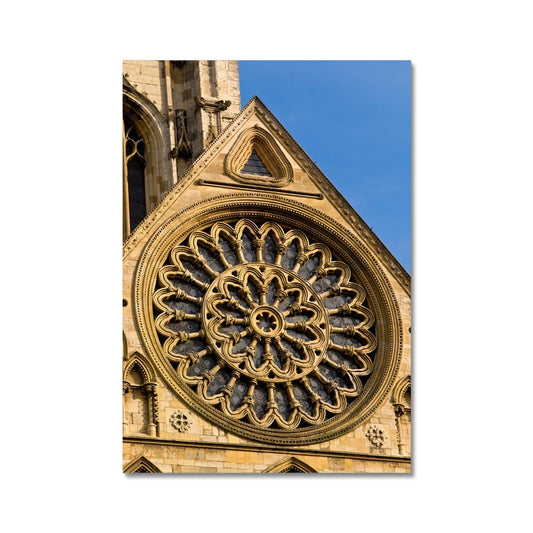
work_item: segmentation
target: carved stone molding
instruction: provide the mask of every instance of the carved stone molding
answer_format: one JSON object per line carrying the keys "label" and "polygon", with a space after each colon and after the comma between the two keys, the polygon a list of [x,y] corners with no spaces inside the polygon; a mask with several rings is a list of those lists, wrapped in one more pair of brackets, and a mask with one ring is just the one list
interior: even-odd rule
{"label": "carved stone molding", "polygon": [[123,469],[123,473],[161,473],[161,470],[149,460],[143,456],[142,456],[127,464]]}
{"label": "carved stone molding", "polygon": [[410,393],[411,385],[411,377],[412,376],[408,375],[397,381],[392,389],[391,399],[391,403],[394,405],[402,406],[405,412],[406,409],[410,411],[411,407],[410,398],[408,401],[405,394]]}
{"label": "carved stone molding", "polygon": [[[148,422],[146,430],[149,436],[157,436],[159,433],[159,409],[156,378],[155,373],[150,362],[145,357],[135,351],[128,358],[123,371],[123,394],[124,396],[134,390],[139,390],[146,398],[148,413]],[[124,421],[124,431],[128,432],[128,424]]]}
{"label": "carved stone molding", "polygon": [[179,109],[175,111],[175,145],[170,154],[171,158],[183,157],[183,158],[189,160],[192,156],[192,145],[188,133],[186,113],[185,109]]}
{"label": "carved stone molding", "polygon": [[[254,190],[262,192],[271,192],[272,190],[270,186],[254,184],[228,183],[212,180],[202,179],[198,179],[195,183],[199,185],[214,187],[225,189],[234,189],[244,191],[249,191]],[[313,198],[321,200],[324,198],[322,194],[311,192],[298,190],[294,190],[283,188],[283,196],[296,196],[302,198]]]}
{"label": "carved stone molding", "polygon": [[127,361],[128,359],[128,345],[126,336],[123,330],[122,334],[123,340],[123,361]]}
{"label": "carved stone molding", "polygon": [[188,415],[182,410],[178,410],[173,413],[170,417],[169,422],[173,428],[180,432],[185,432],[189,430],[192,424]]}
{"label": "carved stone molding", "polygon": [[302,461],[297,458],[293,457],[289,457],[273,465],[266,470],[265,473],[316,473],[317,471]]}
{"label": "carved stone molding", "polygon": [[194,98],[197,108],[201,108],[210,113],[215,113],[223,111],[227,109],[231,106],[231,101],[227,100],[209,100],[204,97],[199,97],[197,96]]}
{"label": "carved stone molding", "polygon": [[131,381],[130,376],[133,369],[137,369],[140,373],[142,377],[142,382],[137,385],[143,385],[144,383],[155,382],[156,378],[155,371],[150,360],[138,352],[133,352],[127,355],[129,356],[125,359],[123,371],[123,379],[126,381]]}
{"label": "carved stone molding", "polygon": [[408,375],[397,381],[392,390],[391,399],[395,416],[395,421],[398,451],[400,455],[406,455],[406,445],[407,435],[406,437],[407,427],[402,423],[406,417],[410,423],[411,411],[411,400],[410,396],[411,390],[411,376]]}
{"label": "carved stone molding", "polygon": [[404,415],[406,411],[405,406],[402,404],[393,404],[393,409],[396,417],[398,418]]}
{"label": "carved stone molding", "polygon": [[[256,126],[247,130],[241,134],[226,157],[224,164],[225,173],[239,183],[277,187],[284,187],[293,181],[293,170],[288,160],[278,146],[271,134]],[[243,167],[254,150],[269,172],[271,176],[255,176],[241,171]]]}
{"label": "carved stone molding", "polygon": [[284,210],[278,197],[276,204],[257,203],[242,197],[236,206],[227,197],[188,207],[162,226],[149,243],[141,257],[135,285],[135,309],[143,343],[167,383],[187,405],[218,426],[249,439],[278,444],[300,444],[320,442],[344,433],[371,415],[389,389],[399,363],[401,340],[399,308],[387,280],[371,257],[341,228],[307,212],[306,206]]}
{"label": "carved stone molding", "polygon": [[366,432],[365,435],[370,442],[373,448],[381,449],[383,447],[385,440],[385,434],[383,429],[378,426],[374,424],[374,425],[370,426]]}
{"label": "carved stone molding", "polygon": [[231,105],[231,101],[227,100],[212,100],[197,96],[194,98],[196,105],[196,109],[207,113],[209,120],[208,128],[205,137],[206,146],[210,145],[215,140],[222,130],[221,112],[227,110]]}
{"label": "carved stone molding", "polygon": [[[281,445],[270,445],[262,443],[246,443],[243,441],[236,443],[229,442],[225,443],[193,440],[185,438],[181,439],[174,437],[166,439],[160,438],[152,438],[140,435],[133,436],[125,436],[123,440],[127,443],[131,444],[165,446],[169,448],[190,448],[210,450],[218,450],[223,449],[238,452],[246,452],[275,453],[283,455],[290,454],[294,456],[299,456],[302,452],[302,448],[298,446],[293,447],[289,447]],[[405,457],[390,455],[379,455],[371,453],[361,453],[345,451],[337,451],[326,448],[314,447],[306,447],[305,455],[309,457],[346,459],[358,461],[366,461],[374,463],[381,463],[386,462],[401,465],[409,465],[411,461],[409,457]]]}

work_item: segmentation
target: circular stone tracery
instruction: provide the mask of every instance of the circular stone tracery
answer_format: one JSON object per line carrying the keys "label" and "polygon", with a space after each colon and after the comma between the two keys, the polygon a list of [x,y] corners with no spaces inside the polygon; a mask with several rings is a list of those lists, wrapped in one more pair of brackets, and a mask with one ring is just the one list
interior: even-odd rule
{"label": "circular stone tracery", "polygon": [[251,312],[250,322],[253,331],[261,337],[273,337],[280,333],[282,326],[282,317],[277,313],[275,309],[258,307]]}
{"label": "circular stone tracery", "polygon": [[327,325],[328,315],[317,293],[304,281],[293,272],[276,265],[265,265],[261,263],[249,263],[223,272],[214,281],[206,292],[203,305],[203,319],[204,329],[211,332],[215,341],[214,351],[229,367],[252,378],[268,382],[280,382],[309,374],[323,358],[327,341]]}
{"label": "circular stone tracery", "polygon": [[285,230],[277,223],[267,222],[260,227],[250,220],[244,219],[234,223],[217,222],[206,230],[192,232],[183,244],[172,248],[165,265],[158,270],[158,283],[154,297],[154,324],[160,340],[162,357],[172,367],[176,381],[188,390],[187,397],[199,406],[207,405],[217,410],[222,421],[233,420],[245,425],[254,438],[265,439],[253,429],[294,430],[318,426],[347,410],[362,393],[366,378],[372,373],[377,342],[372,332],[375,317],[366,306],[366,290],[352,280],[351,270],[344,262],[334,259],[328,245],[310,242],[301,230]]}

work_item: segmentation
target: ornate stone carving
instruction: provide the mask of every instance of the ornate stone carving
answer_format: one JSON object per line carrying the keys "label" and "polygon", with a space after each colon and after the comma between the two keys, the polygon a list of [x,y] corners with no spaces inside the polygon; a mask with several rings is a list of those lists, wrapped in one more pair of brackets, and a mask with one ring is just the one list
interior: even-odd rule
{"label": "ornate stone carving", "polygon": [[[245,131],[237,140],[225,159],[224,167],[226,174],[237,182],[255,185],[265,185],[277,187],[284,187],[293,181],[293,171],[289,162],[269,132],[256,126]],[[248,172],[243,171],[244,166],[254,152],[270,175],[252,175]]]}
{"label": "ornate stone carving", "polygon": [[[388,374],[372,377],[378,345],[375,335],[375,318],[367,303],[367,291],[356,280],[347,264],[335,257],[327,244],[312,241],[299,229],[286,229],[273,221],[259,225],[247,218],[234,222],[218,222],[203,230],[190,233],[180,244],[171,248],[166,261],[157,271],[157,281],[150,321],[159,344],[157,360],[168,370],[163,373],[180,386],[175,389],[186,403],[221,427],[253,439],[279,443],[320,442],[339,432],[345,432],[356,420],[357,406],[362,400],[367,412],[372,409],[365,386],[369,378],[379,388]],[[381,348],[380,367],[387,361]],[[386,351],[394,344],[385,343]]]}
{"label": "ornate stone carving", "polygon": [[161,470],[144,456],[139,457],[124,467],[123,472],[126,473],[161,473]]}
{"label": "ornate stone carving", "polygon": [[[164,223],[148,244],[139,263],[135,292],[135,309],[143,342],[165,380],[181,399],[202,416],[225,429],[249,439],[279,444],[301,444],[318,442],[339,436],[361,422],[374,411],[389,390],[398,367],[402,333],[399,320],[399,309],[388,281],[363,245],[326,216],[291,200],[279,200],[270,195],[247,195],[224,195],[210,200],[208,208],[202,202],[189,206]],[[176,371],[177,364],[167,357],[160,342],[164,341],[154,323],[153,287],[161,277],[161,267],[178,243],[185,244],[196,230],[208,227],[207,220],[212,224],[218,221],[235,220],[235,213],[279,221],[289,228],[295,224],[304,229],[307,235],[314,234],[335,254],[334,260],[341,258],[354,274],[354,280],[366,289],[368,302],[377,321],[371,328],[381,340],[371,358],[377,371],[363,377],[363,387],[359,395],[351,400],[344,411],[336,415],[330,412],[322,423],[285,430],[276,423],[264,429],[254,429],[247,419],[239,419],[231,415],[227,416],[216,402],[199,401],[201,389],[185,382]],[[175,333],[180,339],[199,342],[205,332],[197,331]],[[210,286],[208,271],[203,272],[208,278],[200,283],[198,300]],[[265,384],[260,393],[263,402],[270,402],[269,395],[272,387]],[[193,267],[202,269],[204,259],[195,256]],[[274,241],[274,252],[282,254],[283,247]],[[316,269],[317,279],[324,275],[320,263]],[[236,240],[233,250],[235,255],[243,245]],[[206,367],[206,378],[211,379],[212,370]],[[184,277],[193,276],[188,268],[183,271]],[[264,240],[261,235],[255,235],[249,240]],[[189,354],[196,353],[191,362],[198,356],[198,351],[189,350]],[[346,303],[337,309],[346,310]],[[272,205],[265,202],[272,197]],[[256,253],[254,246],[249,247]]]}
{"label": "ornate stone carving", "polygon": [[[159,414],[157,388],[157,384],[155,381],[155,374],[150,363],[140,354],[135,352],[129,356],[123,372],[123,391],[124,401],[126,395],[136,389],[141,391],[146,398],[146,403],[148,414],[148,421],[146,429],[147,434],[151,436],[157,436],[159,429]],[[124,421],[124,430],[126,433],[129,429],[128,424]]]}
{"label": "ornate stone carving", "polygon": [[408,439],[407,431],[409,427],[402,424],[402,420],[407,418],[409,424],[411,415],[411,376],[408,375],[397,381],[392,390],[391,401],[395,415],[396,437],[399,455],[406,455],[406,442]]}
{"label": "ornate stone carving", "polygon": [[186,115],[186,111],[182,109],[178,109],[175,113],[175,137],[176,139],[175,146],[169,155],[174,159],[178,157],[182,157],[189,160],[192,156],[192,146],[189,139]]}
{"label": "ornate stone carving", "polygon": [[368,439],[373,447],[379,449],[383,447],[385,438],[384,431],[375,424],[370,426],[367,431],[365,435]]}
{"label": "ornate stone carving", "polygon": [[401,404],[393,404],[393,406],[394,412],[396,417],[399,418],[403,415],[404,415],[406,411],[404,406]]}
{"label": "ornate stone carving", "polygon": [[169,421],[173,428],[180,432],[184,432],[191,428],[191,422],[186,414],[182,410],[178,410],[171,415]]}
{"label": "ornate stone carving", "polygon": [[266,470],[265,473],[316,473],[316,470],[311,467],[307,464],[297,458],[293,457],[289,457],[273,465]]}
{"label": "ornate stone carving", "polygon": [[197,107],[198,108],[204,109],[210,113],[223,111],[229,108],[231,104],[231,101],[227,100],[226,101],[222,100],[209,100],[203,97],[196,96],[194,99]]}
{"label": "ornate stone carving", "polygon": [[196,109],[206,112],[209,118],[209,123],[207,127],[207,131],[205,134],[205,140],[206,146],[212,143],[222,131],[221,112],[227,110],[231,105],[231,101],[227,100],[209,100],[203,97],[196,96],[194,99],[196,104]]}

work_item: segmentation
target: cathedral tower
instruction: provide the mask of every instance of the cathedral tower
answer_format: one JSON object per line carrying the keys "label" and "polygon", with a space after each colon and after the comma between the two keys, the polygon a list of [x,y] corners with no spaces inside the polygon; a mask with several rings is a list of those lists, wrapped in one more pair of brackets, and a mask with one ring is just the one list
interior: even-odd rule
{"label": "cathedral tower", "polygon": [[237,61],[123,61],[124,111],[123,139],[124,149],[124,238],[128,235],[161,198],[189,168],[191,164],[239,112],[241,107]]}

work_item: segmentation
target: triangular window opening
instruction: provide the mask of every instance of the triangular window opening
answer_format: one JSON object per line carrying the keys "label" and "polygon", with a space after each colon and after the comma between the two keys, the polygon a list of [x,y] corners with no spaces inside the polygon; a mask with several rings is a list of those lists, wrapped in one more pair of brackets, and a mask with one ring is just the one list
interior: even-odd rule
{"label": "triangular window opening", "polygon": [[256,175],[268,177],[272,177],[271,173],[267,169],[263,162],[257,153],[255,149],[254,149],[251,154],[247,161],[244,165],[240,172],[241,174],[252,175]]}

